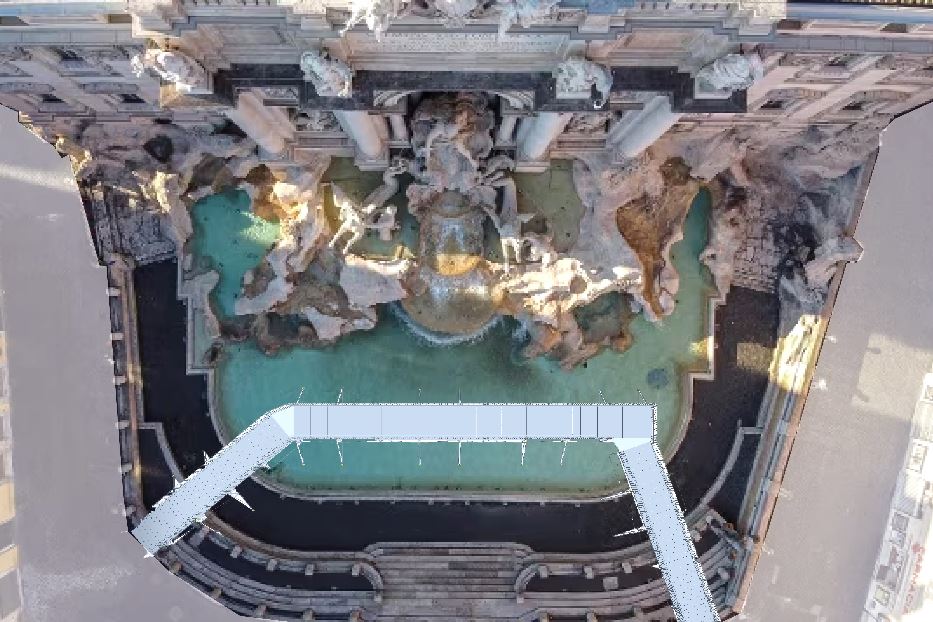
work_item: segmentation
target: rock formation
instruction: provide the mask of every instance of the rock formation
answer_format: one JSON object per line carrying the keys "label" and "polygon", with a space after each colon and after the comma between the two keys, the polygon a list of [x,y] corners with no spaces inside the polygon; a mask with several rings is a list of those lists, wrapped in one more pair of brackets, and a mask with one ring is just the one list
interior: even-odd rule
{"label": "rock formation", "polygon": [[747,218],[745,212],[745,204],[747,200],[744,189],[729,186],[725,191],[725,196],[720,201],[715,201],[710,217],[709,238],[708,244],[700,256],[700,260],[709,268],[720,296],[723,300],[730,290],[734,271],[735,256],[746,240]]}
{"label": "rock formation", "polygon": [[[753,223],[767,216],[781,258],[779,291],[787,320],[820,310],[839,262],[856,260],[862,250],[846,232],[847,214],[855,200],[856,171],[876,145],[879,127],[866,122],[836,130],[815,126],[798,131],[735,127],[714,134],[671,131],[637,157],[614,156],[612,146],[583,153],[573,164],[573,182],[584,208],[573,237],[556,239],[544,209],[519,199],[510,156],[494,151],[495,117],[488,94],[464,93],[425,95],[410,116],[411,153],[391,160],[380,185],[361,198],[339,183],[321,184],[330,157],[312,157],[300,167],[260,161],[255,144],[229,125],[128,124],[118,128],[77,123],[47,129],[46,137],[70,157],[81,184],[100,193],[117,214],[113,220],[140,239],[154,221],[163,241],[129,241],[140,260],[169,248],[178,255],[183,275],[181,290],[206,320],[210,338],[250,333],[269,353],[285,345],[322,346],[350,332],[376,327],[380,305],[389,305],[416,331],[437,343],[457,343],[481,335],[503,315],[518,319],[530,339],[525,354],[552,356],[566,366],[576,365],[609,346],[622,351],[632,342],[625,326],[635,312],[655,322],[674,311],[680,280],[669,254],[681,237],[687,210],[704,180],[713,193],[709,242],[700,259],[709,267],[721,296],[726,295],[736,274],[735,263]],[[209,293],[218,281],[217,273],[191,257],[191,205],[199,198],[236,187],[249,192],[255,216],[280,222],[281,236],[254,269],[245,274],[232,317],[216,317],[211,309]],[[556,72],[559,95],[589,97],[593,86],[600,93],[597,108],[607,99],[613,76],[604,68],[580,57],[563,62]],[[318,52],[307,52],[301,65],[320,95],[349,97],[352,71]],[[710,90],[741,88],[757,74],[753,59],[725,57],[700,72]],[[567,131],[589,137],[604,133],[614,120],[607,112],[575,114]],[[359,2],[358,17],[382,29],[407,3]],[[469,2],[433,3],[429,9],[454,21],[481,14]],[[516,18],[520,7],[551,10],[550,2],[508,2],[498,8]],[[402,223],[419,226],[417,249],[398,233]],[[171,58],[152,53],[141,66],[173,67]]]}

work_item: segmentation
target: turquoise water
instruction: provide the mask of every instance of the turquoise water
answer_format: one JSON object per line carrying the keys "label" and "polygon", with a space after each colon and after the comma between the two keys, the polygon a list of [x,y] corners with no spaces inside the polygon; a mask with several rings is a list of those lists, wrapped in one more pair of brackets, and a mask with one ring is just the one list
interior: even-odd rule
{"label": "turquoise water", "polygon": [[[267,410],[297,398],[303,388],[303,401],[333,402],[342,394],[343,402],[543,402],[638,402],[644,399],[658,403],[659,437],[662,448],[672,440],[681,416],[680,373],[685,367],[696,365],[706,334],[706,301],[710,293],[708,274],[696,258],[706,244],[709,198],[705,192],[698,195],[687,218],[684,240],[673,247],[672,258],[682,278],[676,311],[657,326],[637,317],[630,328],[635,338],[631,349],[622,354],[607,351],[569,372],[544,359],[524,360],[515,354],[521,344],[513,334],[515,323],[505,320],[479,342],[445,348],[431,347],[410,334],[393,315],[383,308],[379,325],[372,331],[351,334],[332,347],[320,350],[294,348],[270,357],[260,352],[251,342],[228,343],[215,375],[217,413],[233,436]],[[457,444],[399,444],[352,442],[322,442],[302,443],[303,466],[294,445],[272,462],[272,476],[285,484],[310,491],[341,489],[364,490],[416,489],[449,490],[603,492],[619,487],[623,474],[613,448],[596,441],[572,443],[530,442],[523,460],[520,445],[463,444],[459,459]],[[215,299],[224,309],[231,309],[239,277],[256,262],[255,249],[269,245],[269,229],[243,210],[242,200],[226,195],[203,200],[195,209],[196,231],[195,252],[211,258],[224,274]],[[664,377],[672,380],[658,389],[646,377]]]}
{"label": "turquoise water", "polygon": [[192,218],[194,231],[191,252],[206,262],[220,273],[220,279],[212,294],[215,309],[220,317],[232,317],[234,313],[234,302],[240,290],[243,275],[249,270],[257,266],[279,237],[280,227],[278,223],[265,220],[254,215],[251,210],[251,199],[245,191],[234,191],[206,197],[198,201],[192,208]]}

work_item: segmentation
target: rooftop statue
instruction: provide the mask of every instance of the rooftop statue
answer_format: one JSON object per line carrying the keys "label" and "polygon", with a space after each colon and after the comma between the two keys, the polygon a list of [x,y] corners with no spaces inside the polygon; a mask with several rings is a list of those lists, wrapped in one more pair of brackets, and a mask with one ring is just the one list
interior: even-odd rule
{"label": "rooftop statue", "polygon": [[210,93],[208,74],[198,62],[182,52],[157,49],[151,49],[133,57],[131,61],[131,65],[136,76],[141,77],[146,70],[150,70],[163,80],[174,84],[176,90],[182,93]]}
{"label": "rooftop statue", "polygon": [[340,60],[330,58],[326,51],[318,50],[308,50],[301,55],[300,64],[305,80],[312,82],[318,95],[325,97],[332,97],[349,98],[352,94],[352,83],[353,71],[347,64]]}
{"label": "rooftop statue", "polygon": [[517,24],[524,28],[529,28],[533,23],[551,15],[555,7],[559,4],[559,0],[499,0],[496,5],[500,10],[499,36],[504,37],[510,27]]}
{"label": "rooftop statue", "polygon": [[462,27],[465,23],[466,18],[471,15],[482,11],[482,3],[477,0],[427,0],[428,4],[433,6],[433,8],[445,18],[444,26],[449,27]]}
{"label": "rooftop statue", "polygon": [[462,27],[468,17],[479,17],[498,9],[500,15],[499,36],[504,36],[511,27],[517,24],[524,28],[551,15],[560,0],[499,0],[491,8],[479,0],[425,0],[417,4],[407,0],[351,0],[350,7],[351,14],[340,34],[343,35],[362,21],[379,41],[393,21],[412,14],[429,17],[442,17],[446,27]]}
{"label": "rooftop statue", "polygon": [[377,40],[381,40],[383,34],[388,28],[392,21],[408,14],[411,10],[410,0],[351,0],[350,6],[351,14],[344,28],[341,32],[341,36],[360,22],[364,22],[373,33]]}
{"label": "rooftop statue", "polygon": [[735,91],[746,89],[763,76],[764,68],[760,57],[756,54],[747,55],[737,54],[728,54],[703,67],[696,75],[696,85],[698,93],[717,93],[730,94]]}
{"label": "rooftop statue", "polygon": [[598,98],[593,101],[594,108],[601,108],[608,100],[613,81],[613,75],[609,68],[581,57],[567,58],[557,66],[553,73],[556,80],[557,98],[590,98],[593,86],[599,94]]}

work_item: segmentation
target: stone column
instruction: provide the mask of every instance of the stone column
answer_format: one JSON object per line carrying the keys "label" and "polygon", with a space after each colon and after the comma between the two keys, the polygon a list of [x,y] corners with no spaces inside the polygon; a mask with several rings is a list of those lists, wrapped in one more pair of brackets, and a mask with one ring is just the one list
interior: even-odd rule
{"label": "stone column", "polygon": [[[378,121],[365,111],[350,111],[336,110],[334,113],[344,131],[351,137],[360,153],[367,159],[379,159],[384,155],[385,149],[384,136],[386,132],[380,132],[377,125]],[[380,116],[379,120],[384,126],[385,122]]]}
{"label": "stone column", "polygon": [[389,114],[388,116],[392,131],[392,136],[394,140],[407,141],[409,140],[409,132],[403,115],[399,114]]}
{"label": "stone column", "polygon": [[539,161],[543,159],[551,143],[563,130],[572,117],[571,113],[540,112],[536,117],[526,117],[521,120],[518,137],[518,155],[521,160]]}
{"label": "stone column", "polygon": [[235,123],[255,142],[264,150],[272,154],[278,154],[285,150],[286,142],[280,127],[270,119],[261,100],[252,93],[244,92],[238,96],[236,108],[227,111],[227,116]]}
{"label": "stone column", "polygon": [[638,155],[662,136],[677,122],[682,114],[671,111],[670,102],[667,96],[658,96],[646,104],[635,119],[630,123],[612,145],[620,156],[631,158]]}

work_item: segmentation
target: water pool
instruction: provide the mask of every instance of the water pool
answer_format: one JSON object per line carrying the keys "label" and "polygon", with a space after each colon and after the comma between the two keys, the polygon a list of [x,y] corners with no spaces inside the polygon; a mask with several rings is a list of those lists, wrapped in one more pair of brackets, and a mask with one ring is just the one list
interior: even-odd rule
{"label": "water pool", "polygon": [[[591,402],[638,402],[644,399],[658,403],[658,430],[661,447],[670,444],[681,423],[681,379],[684,369],[700,366],[705,352],[707,300],[711,292],[707,270],[696,259],[706,243],[709,200],[705,192],[696,197],[685,224],[685,238],[673,248],[672,257],[681,276],[678,309],[658,326],[637,317],[630,327],[635,342],[625,354],[607,351],[568,373],[545,359],[523,360],[516,355],[515,323],[505,319],[478,342],[442,348],[429,345],[409,333],[404,324],[385,308],[374,331],[351,334],[332,347],[320,350],[295,348],[267,357],[250,342],[228,343],[215,373],[215,408],[226,433],[234,436],[267,410],[294,399],[303,388],[303,401],[335,401],[341,393],[343,402]],[[623,475],[613,448],[595,440],[574,443],[530,442],[523,459],[519,445],[463,444],[459,458],[457,444],[397,444],[352,442],[321,442],[302,444],[303,465],[294,445],[272,462],[268,475],[287,487],[308,492],[343,490],[369,491],[418,490],[602,494],[622,485]],[[240,276],[262,258],[262,250],[274,242],[273,223],[259,224],[235,194],[210,197],[195,207],[196,237],[192,250],[221,271],[222,277],[214,302],[223,311],[231,309]]]}

